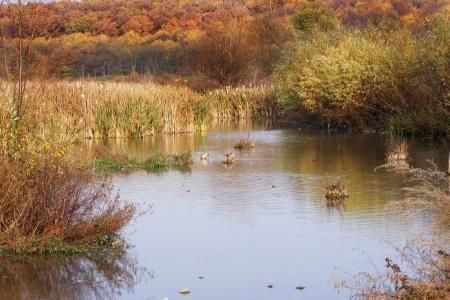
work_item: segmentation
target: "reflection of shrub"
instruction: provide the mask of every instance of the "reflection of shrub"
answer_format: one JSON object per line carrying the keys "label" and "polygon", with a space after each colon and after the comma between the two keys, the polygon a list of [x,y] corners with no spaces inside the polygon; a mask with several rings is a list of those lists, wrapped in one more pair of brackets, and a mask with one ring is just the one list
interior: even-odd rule
{"label": "reflection of shrub", "polygon": [[0,256],[0,288],[2,299],[28,299],[32,294],[34,299],[117,299],[123,290],[133,290],[140,280],[152,275],[146,268],[139,267],[136,258],[128,255],[124,252],[100,252],[89,255],[73,256]]}
{"label": "reflection of shrub", "polygon": [[49,151],[42,151],[34,152],[30,151],[16,159],[6,156],[0,156],[0,247],[21,252],[53,252],[74,253],[83,251],[84,247],[91,247],[99,236],[114,234],[130,221],[134,214],[135,210],[133,205],[122,203],[114,193],[109,179],[102,176],[95,175],[90,169],[82,167],[74,167],[59,155]]}

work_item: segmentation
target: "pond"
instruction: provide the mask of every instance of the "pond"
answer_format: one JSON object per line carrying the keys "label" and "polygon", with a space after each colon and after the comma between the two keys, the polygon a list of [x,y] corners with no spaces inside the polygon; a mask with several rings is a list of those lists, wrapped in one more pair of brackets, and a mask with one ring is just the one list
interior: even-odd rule
{"label": "pond", "polygon": [[[210,132],[155,137],[137,141],[119,140],[107,144],[114,151],[126,151],[131,155],[143,158],[155,152],[172,154],[190,150],[195,163],[189,171],[170,171],[159,173],[136,172],[114,175],[114,182],[122,198],[138,203],[143,210],[151,206],[150,211],[138,218],[126,228],[124,234],[132,246],[125,254],[113,256],[92,256],[80,258],[0,258],[0,299],[167,299],[219,300],[242,299],[348,299],[348,291],[337,291],[334,286],[335,281],[347,278],[356,272],[383,269],[385,256],[396,257],[391,244],[399,245],[422,232],[426,235],[432,216],[423,214],[407,219],[401,212],[387,208],[387,204],[402,198],[401,188],[407,177],[399,173],[373,170],[383,163],[386,154],[387,138],[379,135],[346,135],[311,132],[294,128],[235,127],[220,128]],[[418,167],[427,167],[426,159],[433,159],[441,169],[448,169],[448,153],[446,148],[429,146],[417,140],[410,140],[409,145],[411,164]],[[328,207],[324,195],[324,187],[340,178],[346,181],[350,197],[343,207]],[[249,136],[255,141],[255,148],[249,151],[235,151],[233,145],[239,139]],[[234,150],[236,154],[236,162],[230,166],[222,164],[224,153]],[[210,163],[202,163],[199,156],[204,152],[210,152]],[[192,293],[186,297],[177,293],[180,288],[188,288]]]}

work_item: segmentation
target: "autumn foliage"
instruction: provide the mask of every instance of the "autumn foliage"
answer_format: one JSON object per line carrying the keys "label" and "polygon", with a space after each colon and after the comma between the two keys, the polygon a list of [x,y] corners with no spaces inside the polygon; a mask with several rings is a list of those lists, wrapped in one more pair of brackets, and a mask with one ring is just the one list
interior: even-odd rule
{"label": "autumn foliage", "polygon": [[[32,64],[30,70],[30,75],[41,76],[74,77],[81,76],[111,76],[135,74],[163,74],[167,73],[188,74],[201,73],[220,84],[233,84],[263,80],[269,76],[286,43],[292,40],[294,35],[290,19],[308,0],[249,0],[245,1],[229,0],[220,1],[208,0],[183,1],[177,0],[151,1],[139,0],[94,0],[90,1],[63,1],[26,4],[26,22],[23,33],[28,38],[34,40]],[[420,31],[439,11],[446,10],[446,0],[324,0],[318,2],[334,12],[343,25],[362,27],[373,25],[389,27],[402,27]],[[0,5],[0,26],[4,40],[3,51],[12,52],[14,48],[4,41],[18,37],[15,5]],[[5,76],[5,71],[2,66],[0,72]]]}

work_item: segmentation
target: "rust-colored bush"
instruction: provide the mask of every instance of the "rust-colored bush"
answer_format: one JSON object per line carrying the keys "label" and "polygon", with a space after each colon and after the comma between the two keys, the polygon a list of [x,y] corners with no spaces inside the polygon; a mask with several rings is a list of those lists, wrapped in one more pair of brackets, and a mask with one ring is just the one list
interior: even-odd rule
{"label": "rust-colored bush", "polygon": [[56,242],[84,246],[93,245],[98,238],[115,233],[131,220],[135,212],[134,205],[123,203],[115,193],[109,178],[95,174],[89,168],[72,166],[63,156],[52,153],[48,152],[29,153],[18,158],[13,158],[0,155],[0,248],[16,251],[20,249],[30,252],[47,252],[47,246]]}

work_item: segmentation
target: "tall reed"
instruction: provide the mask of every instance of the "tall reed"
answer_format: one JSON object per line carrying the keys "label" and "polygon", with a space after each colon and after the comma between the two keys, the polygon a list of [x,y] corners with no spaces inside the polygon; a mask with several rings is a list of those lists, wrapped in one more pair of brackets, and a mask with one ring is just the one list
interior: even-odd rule
{"label": "tall reed", "polygon": [[[188,132],[202,129],[210,120],[248,119],[258,117],[274,117],[277,112],[272,88],[264,86],[253,87],[224,88],[204,94],[197,93],[186,87],[174,86],[165,86],[149,83],[100,82],[96,81],[83,80],[79,81],[34,81],[29,83],[26,105],[28,114],[26,117],[32,128],[45,135],[65,135],[71,137],[140,137],[158,132],[171,133]],[[5,112],[6,102],[12,92],[10,88],[11,83],[4,81],[0,83],[3,87],[0,91],[0,110]]]}

